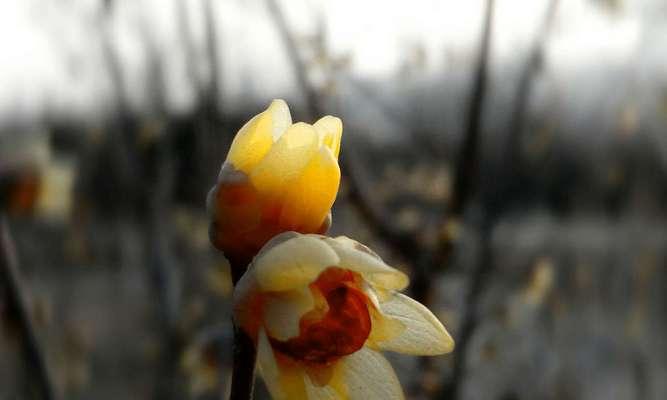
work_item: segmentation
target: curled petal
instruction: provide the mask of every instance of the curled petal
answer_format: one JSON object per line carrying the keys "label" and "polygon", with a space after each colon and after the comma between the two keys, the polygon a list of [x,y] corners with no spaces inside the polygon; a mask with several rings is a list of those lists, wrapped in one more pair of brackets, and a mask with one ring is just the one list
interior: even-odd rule
{"label": "curled petal", "polygon": [[346,357],[343,361],[344,377],[347,387],[348,394],[347,398],[351,400],[365,400],[374,399],[397,400],[404,398],[400,383],[392,367],[382,354],[368,348],[362,348],[362,349]]}
{"label": "curled petal", "polygon": [[280,399],[285,398],[279,384],[280,372],[272,349],[264,330],[260,330],[258,337],[257,348],[257,365],[269,391],[271,394],[273,399]]}
{"label": "curled petal", "polygon": [[273,141],[276,142],[292,123],[291,115],[287,103],[281,99],[273,100],[266,112],[271,114],[272,136]]}
{"label": "curled petal", "polygon": [[313,309],[315,304],[312,294],[308,288],[302,288],[300,289],[273,294],[266,304],[264,311],[264,318],[266,329],[271,337],[278,340],[284,341],[299,335],[299,323],[302,316]]}
{"label": "curled petal", "polygon": [[318,373],[311,368],[306,374],[304,378],[306,392],[308,396],[308,400],[343,400],[348,398],[347,393],[347,386],[344,380],[344,375],[345,369],[341,362],[325,368],[327,371],[320,371],[320,375],[326,375],[326,379],[318,378]]}
{"label": "curled petal", "polygon": [[322,147],[312,158],[303,170],[300,176],[291,183],[283,200],[284,204],[280,218],[282,226],[291,226],[307,232],[315,232],[321,227],[327,215],[335,200],[340,180],[340,170],[337,162],[328,147]]}
{"label": "curled petal", "polygon": [[441,355],[452,351],[454,347],[454,341],[441,323],[425,306],[409,297],[396,292],[389,300],[381,303],[381,311],[385,318],[380,318],[376,325],[383,333],[386,340],[378,339],[377,345],[383,350],[393,351],[406,354],[419,355]]}
{"label": "curled petal", "polygon": [[362,274],[364,278],[377,289],[386,290],[402,290],[408,285],[409,279],[406,274],[385,264],[380,257],[365,246],[351,239],[342,236],[334,239],[328,238],[323,239],[333,248],[340,258],[339,266]]}
{"label": "curled petal", "polygon": [[345,399],[335,390],[329,386],[316,386],[306,375],[305,382],[305,387],[307,395],[307,400],[338,400]]}
{"label": "curled petal", "polygon": [[264,330],[260,330],[258,338],[257,349],[257,363],[262,377],[271,395],[274,400],[306,399],[303,371],[294,366],[283,366],[279,364],[272,349]]}
{"label": "curled petal", "polygon": [[308,286],[327,267],[337,265],[341,258],[324,242],[317,236],[300,235],[281,243],[263,253],[261,257],[256,257],[251,267],[254,274],[261,288],[266,291],[285,291]]}
{"label": "curled petal", "polygon": [[325,116],[319,120],[313,125],[318,133],[320,140],[320,145],[323,145],[330,149],[335,158],[338,159],[343,128],[342,122],[339,118],[331,116]]}
{"label": "curled petal", "polygon": [[251,181],[258,191],[275,195],[280,193],[286,185],[299,176],[315,154],[318,148],[318,138],[317,134],[312,126],[304,123],[297,123],[290,126],[287,130],[278,140],[250,174]]}
{"label": "curled petal", "polygon": [[272,115],[268,110],[255,116],[242,127],[234,138],[229,151],[226,162],[231,163],[236,169],[247,173],[253,169],[266,155],[273,145],[272,126]]}

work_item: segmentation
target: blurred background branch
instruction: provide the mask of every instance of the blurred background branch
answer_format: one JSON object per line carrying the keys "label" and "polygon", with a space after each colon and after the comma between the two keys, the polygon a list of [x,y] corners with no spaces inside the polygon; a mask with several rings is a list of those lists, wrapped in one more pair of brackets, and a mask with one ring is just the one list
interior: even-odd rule
{"label": "blurred background branch", "polygon": [[30,295],[27,288],[23,285],[19,272],[17,253],[12,239],[6,215],[0,214],[0,278],[1,288],[5,298],[5,310],[4,321],[15,329],[21,345],[31,383],[27,386],[35,389],[38,397],[47,400],[57,399],[56,393],[52,384],[46,362],[45,356],[29,311],[29,303],[28,299]]}

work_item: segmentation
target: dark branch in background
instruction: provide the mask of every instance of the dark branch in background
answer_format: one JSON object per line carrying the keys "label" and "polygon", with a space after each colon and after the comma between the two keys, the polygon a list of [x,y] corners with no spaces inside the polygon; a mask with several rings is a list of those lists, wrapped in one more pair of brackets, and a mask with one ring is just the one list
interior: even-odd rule
{"label": "dark branch in background", "polygon": [[[205,0],[204,16],[206,29],[206,46],[210,67],[210,81],[207,89],[204,93],[204,105],[207,111],[217,119],[221,105],[219,96],[221,88],[219,76],[220,68],[218,49],[218,36],[214,19],[214,15],[213,0]],[[196,59],[192,58],[193,62]]]}
{"label": "dark branch in background", "polygon": [[[479,167],[481,155],[480,142],[484,100],[487,92],[488,68],[494,5],[493,0],[488,0],[486,7],[475,70],[471,86],[461,147],[454,169],[455,174],[452,190],[452,197],[442,215],[440,225],[434,228],[438,242],[435,249],[422,253],[415,267],[412,290],[416,299],[426,305],[430,303],[433,287],[433,283],[430,270],[435,266],[450,266],[455,237],[444,235],[445,227],[451,222],[458,223],[474,192],[479,179]],[[433,369],[433,360],[429,358],[422,358],[420,366],[424,372]],[[452,378],[451,384],[458,385],[459,375]],[[457,361],[456,349],[454,355],[455,370]],[[457,341],[457,350],[461,345],[460,337]]]}
{"label": "dark branch in background", "polygon": [[[156,383],[153,396],[160,399],[181,398],[183,394],[178,392],[177,378],[183,339],[178,330],[178,316],[180,308],[180,293],[175,268],[170,262],[168,231],[164,228],[164,220],[171,198],[173,178],[173,155],[170,150],[169,129],[162,127],[143,127],[147,129],[159,129],[154,134],[156,138],[150,145],[140,150],[137,145],[137,138],[142,127],[138,119],[127,103],[124,78],[119,55],[113,49],[108,24],[114,3],[109,1],[105,10],[105,19],[100,23],[104,30],[103,50],[109,66],[109,74],[116,90],[115,103],[116,114],[112,120],[109,134],[112,138],[110,145],[114,155],[112,172],[119,171],[117,178],[120,185],[131,198],[122,203],[132,207],[138,207],[136,216],[146,224],[143,234],[147,249],[147,274],[157,306],[157,322],[162,338],[159,368],[155,371]],[[147,85],[158,118],[163,118],[166,112],[161,51],[144,26],[140,32],[146,44],[149,57],[149,79]]]}
{"label": "dark branch in background", "polygon": [[480,153],[479,147],[481,131],[483,104],[486,93],[488,77],[488,62],[492,29],[493,11],[494,4],[493,0],[487,0],[483,30],[479,50],[470,100],[468,106],[465,133],[460,153],[455,169],[455,177],[452,190],[452,198],[446,214],[450,216],[460,216],[474,190],[474,186],[478,177]]}
{"label": "dark branch in background", "polygon": [[[445,226],[451,221],[457,222],[461,217],[475,189],[479,175],[479,165],[481,156],[480,141],[483,112],[483,104],[487,90],[489,54],[492,30],[493,8],[493,0],[489,0],[487,3],[476,63],[467,110],[462,144],[454,170],[455,175],[452,190],[452,197],[443,213],[441,226],[437,227],[438,235],[442,236]],[[419,300],[427,300],[430,295],[432,283],[427,270],[428,266],[417,269],[414,285]],[[431,261],[435,265],[449,265],[455,238],[445,235]]]}
{"label": "dark branch in background", "polygon": [[317,92],[312,86],[309,81],[307,73],[307,69],[299,53],[295,39],[290,31],[285,17],[280,7],[275,0],[266,0],[270,14],[273,16],[276,27],[283,42],[289,58],[292,62],[298,85],[302,91],[306,101],[306,110],[309,118],[313,119],[321,116],[323,108]]}
{"label": "dark branch in background", "polygon": [[[526,109],[531,91],[533,80],[540,65],[544,45],[551,29],[557,8],[558,0],[551,0],[543,20],[542,27],[530,52],[526,66],[519,79],[515,104],[509,125],[508,140],[504,155],[508,170],[502,181],[498,186],[497,193],[492,194],[489,201],[485,201],[480,230],[481,251],[476,266],[472,273],[470,286],[466,297],[463,316],[454,356],[454,365],[450,382],[444,386],[440,398],[447,399],[456,399],[460,397],[460,391],[465,371],[465,367],[470,341],[479,323],[480,318],[479,304],[483,290],[493,269],[493,255],[492,230],[502,212],[504,204],[493,203],[494,199],[502,201],[502,197],[507,187],[511,187],[521,165],[517,158],[521,157],[519,150],[521,130],[525,119]],[[489,9],[493,6],[493,0],[489,0]],[[489,18],[491,10],[487,10],[487,18]]]}
{"label": "dark branch in background", "polygon": [[515,102],[511,114],[510,124],[508,130],[508,139],[506,143],[505,154],[506,159],[509,163],[509,175],[515,175],[520,171],[522,166],[521,145],[523,130],[526,119],[526,112],[529,100],[532,93],[533,82],[543,63],[544,54],[544,46],[552,29],[558,5],[558,0],[550,0],[542,22],[541,27],[529,52],[527,61],[522,71],[519,79]]}
{"label": "dark branch in background", "polygon": [[[382,207],[374,201],[373,197],[369,192],[371,187],[370,180],[365,174],[365,170],[349,141],[343,140],[343,149],[340,161],[342,173],[347,181],[351,203],[357,208],[369,228],[381,239],[387,243],[406,261],[410,262],[418,252],[418,243],[412,234],[402,232],[390,223],[391,219],[382,211]],[[306,99],[307,115],[310,121],[325,114],[317,92],[308,81],[307,69],[299,53],[294,36],[290,33],[286,20],[282,11],[275,0],[267,0],[267,4],[286,49],[296,75],[298,83]]]}
{"label": "dark branch in background", "polygon": [[40,398],[50,400],[56,398],[52,383],[49,377],[44,355],[38,342],[34,327],[32,324],[27,304],[27,289],[22,286],[18,268],[16,249],[10,234],[8,221],[4,215],[0,215],[0,283],[4,288],[7,316],[16,327],[19,334],[26,363],[30,370],[31,382],[35,382]]}
{"label": "dark branch in background", "polygon": [[180,359],[185,343],[179,324],[181,305],[181,290],[177,267],[174,263],[169,240],[169,230],[165,223],[173,191],[175,154],[172,150],[169,128],[164,128],[153,144],[152,155],[149,159],[150,167],[148,174],[152,183],[147,185],[147,189],[153,193],[149,198],[149,222],[146,231],[149,254],[148,266],[154,292],[157,300],[159,316],[158,321],[163,338],[154,396],[155,399],[183,398],[182,387],[178,384],[179,378]]}

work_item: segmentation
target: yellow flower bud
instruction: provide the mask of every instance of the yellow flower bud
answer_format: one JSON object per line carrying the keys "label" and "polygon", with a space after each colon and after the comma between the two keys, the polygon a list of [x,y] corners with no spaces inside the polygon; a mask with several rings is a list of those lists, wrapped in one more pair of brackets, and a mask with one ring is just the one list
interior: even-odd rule
{"label": "yellow flower bud", "polygon": [[385,264],[382,259],[364,245],[345,237],[332,238],[315,234],[303,235],[288,231],[276,237],[264,246],[236,286],[233,302],[235,322],[256,342],[259,370],[274,399],[384,399],[391,400],[404,398],[399,381],[381,351],[390,351],[416,355],[438,355],[452,351],[454,342],[442,324],[425,306],[398,292],[408,286],[408,276]]}
{"label": "yellow flower bud", "polygon": [[338,118],[327,115],[312,125],[301,122],[293,124],[288,106],[283,100],[274,100],[268,109],[254,117],[241,128],[234,139],[215,186],[208,195],[208,206],[212,219],[210,234],[212,243],[230,259],[247,263],[268,240],[282,232],[293,231],[304,233],[323,233],[328,229],[330,222],[330,211],[336,196],[340,181],[340,170],[337,162],[342,132],[342,121]]}

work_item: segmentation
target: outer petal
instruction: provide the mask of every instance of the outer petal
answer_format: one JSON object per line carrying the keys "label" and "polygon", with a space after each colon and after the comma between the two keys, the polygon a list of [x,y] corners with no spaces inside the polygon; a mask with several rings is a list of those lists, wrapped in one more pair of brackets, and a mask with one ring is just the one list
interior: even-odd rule
{"label": "outer petal", "polygon": [[342,122],[339,118],[331,116],[325,116],[319,120],[313,125],[317,132],[321,140],[320,144],[329,148],[337,160],[340,150],[340,146],[343,128]]}
{"label": "outer petal", "polygon": [[275,99],[270,105],[266,112],[271,114],[272,128],[272,137],[274,142],[278,140],[283,133],[292,125],[291,115],[287,103],[281,99]]}
{"label": "outer petal", "polygon": [[[380,304],[382,313],[385,317],[385,321],[379,320],[378,329],[385,331],[385,337],[392,337],[385,341],[378,341],[377,345],[383,350],[415,355],[438,355],[447,353],[452,351],[454,347],[454,341],[441,323],[425,306],[409,297],[396,292],[389,300]],[[399,332],[396,325],[397,320],[404,326]],[[386,335],[393,330],[397,335]]]}
{"label": "outer petal", "polygon": [[345,382],[347,383],[348,397],[351,400],[361,400],[380,399],[389,400],[404,399],[400,383],[393,369],[389,363],[380,353],[363,346],[362,349],[346,357],[342,361],[344,364]]}
{"label": "outer petal", "polygon": [[275,355],[264,330],[260,330],[258,338],[257,357],[258,366],[263,379],[271,395],[274,400],[281,400],[304,399],[306,395],[303,381],[304,375],[301,371],[293,368],[282,368],[277,361]]}
{"label": "outer petal", "polygon": [[274,294],[266,301],[264,312],[264,321],[268,332],[271,337],[283,341],[299,335],[299,323],[302,316],[313,309],[315,305],[313,297],[309,289],[305,287],[300,289]]}
{"label": "outer petal", "polygon": [[247,173],[261,161],[269,151],[273,144],[273,135],[272,112],[270,112],[273,102],[269,109],[255,116],[242,127],[236,135],[230,147],[227,157],[227,161],[233,164],[236,169]]}
{"label": "outer petal", "polygon": [[340,393],[330,386],[319,386],[312,382],[310,378],[306,375],[304,378],[306,391],[308,400],[341,400],[345,398]]}
{"label": "outer petal", "polygon": [[280,372],[274,354],[264,330],[260,330],[258,337],[257,348],[257,364],[263,379],[274,400],[282,399],[286,398],[280,387]]}
{"label": "outer petal", "polygon": [[391,290],[402,290],[408,285],[409,279],[406,274],[385,264],[382,259],[364,245],[346,237],[341,236],[334,239],[328,238],[323,239],[334,249],[340,258],[339,267],[346,268],[361,273],[366,280],[378,289]]}
{"label": "outer petal", "polygon": [[250,174],[251,181],[259,191],[274,194],[279,194],[284,185],[301,175],[303,170],[315,154],[318,148],[318,138],[317,134],[312,126],[304,123],[296,123],[288,128],[271,149]]}
{"label": "outer petal", "polygon": [[340,258],[319,236],[311,235],[300,235],[277,245],[255,258],[251,266],[253,272],[261,288],[265,291],[284,291],[304,287],[311,283],[325,269],[330,266],[338,265]]}
{"label": "outer petal", "polygon": [[289,226],[309,232],[314,232],[321,226],[336,198],[340,181],[340,170],[337,162],[328,147],[322,147],[310,161],[300,176],[289,185],[289,189],[283,201],[284,205],[281,216],[281,225]]}

